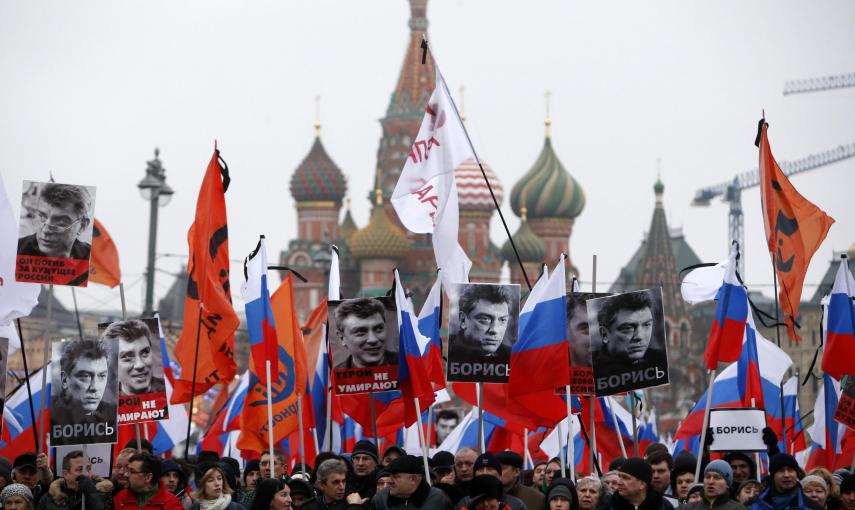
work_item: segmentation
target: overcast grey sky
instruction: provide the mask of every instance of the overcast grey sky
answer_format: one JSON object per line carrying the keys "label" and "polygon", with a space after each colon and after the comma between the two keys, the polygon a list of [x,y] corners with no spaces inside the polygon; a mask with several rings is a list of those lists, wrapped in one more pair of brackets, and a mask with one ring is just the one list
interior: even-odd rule
{"label": "overcast grey sky", "polygon": [[[0,172],[17,211],[22,179],[45,180],[51,171],[58,181],[97,185],[96,213],[118,244],[130,310],[141,309],[147,240],[148,205],[135,188],[157,146],[176,196],[161,212],[158,252],[184,254],[199,185],[216,138],[233,175],[228,197],[231,258],[242,259],[265,232],[273,260],[296,233],[296,217],[288,187],[290,175],[307,152],[313,139],[314,96],[321,95],[322,140],[331,156],[349,177],[356,223],[365,226],[382,118],[400,69],[408,32],[409,9],[406,0],[334,1],[114,1],[60,2],[3,0],[0,4]],[[727,256],[727,206],[717,202],[708,208],[689,207],[696,189],[723,181],[756,166],[755,129],[762,107],[766,110],[773,152],[782,161],[855,141],[855,88],[783,97],[785,80],[853,72],[855,3],[848,1],[603,2],[459,0],[429,0],[429,38],[452,91],[465,84],[465,111],[477,152],[494,168],[508,190],[531,167],[543,144],[544,91],[552,91],[553,143],[560,158],[584,189],[588,200],[571,237],[571,256],[588,281],[593,253],[599,256],[598,279],[611,282],[639,244],[651,218],[657,158],[661,158],[669,225],[682,228],[701,259],[715,262]],[[794,185],[837,220],[809,270],[807,283],[818,283],[834,250],[844,249],[855,241],[855,159],[794,177]],[[748,284],[771,285],[771,269],[763,235],[758,189],[743,193]],[[78,293],[82,308],[118,308],[118,294],[95,285]],[[158,269],[177,272],[182,259],[159,258]],[[172,277],[157,274],[157,299],[169,288]],[[495,222],[492,239],[501,246],[504,234]],[[239,289],[239,266],[233,266],[233,289]]]}

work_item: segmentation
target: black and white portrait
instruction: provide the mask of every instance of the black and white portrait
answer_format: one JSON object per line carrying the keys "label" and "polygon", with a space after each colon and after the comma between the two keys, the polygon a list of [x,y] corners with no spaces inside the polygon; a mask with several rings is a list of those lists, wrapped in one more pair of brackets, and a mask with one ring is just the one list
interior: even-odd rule
{"label": "black and white portrait", "polygon": [[669,380],[665,333],[665,324],[661,293],[661,287],[587,300],[588,323],[591,337],[592,356],[596,395],[603,396],[667,384]]}
{"label": "black and white portrait", "polygon": [[567,296],[567,304],[566,313],[568,332],[568,339],[570,359],[571,391],[575,394],[593,395],[593,376],[591,346],[591,336],[588,321],[587,300],[608,296],[604,293],[593,293],[569,292]]}
{"label": "black and white portrait", "polygon": [[519,285],[504,285],[470,283],[450,285],[448,291],[450,301],[448,331],[447,380],[452,381],[461,381],[502,383],[508,381],[511,349],[518,337],[520,290]]}
{"label": "black and white portrait", "polygon": [[52,445],[73,445],[97,443],[115,443],[117,438],[117,403],[118,391],[117,368],[117,351],[115,341],[85,339],[54,341],[52,352],[51,400],[50,429]]}
{"label": "black and white portrait", "polygon": [[34,283],[87,286],[93,227],[95,187],[45,182],[24,181],[19,229],[16,266],[16,280]]}
{"label": "black and white portrait", "polygon": [[452,408],[445,408],[441,409],[436,409],[434,416],[434,427],[436,438],[434,444],[438,446],[442,444],[448,436],[459,424],[461,420],[461,415],[458,409]]}

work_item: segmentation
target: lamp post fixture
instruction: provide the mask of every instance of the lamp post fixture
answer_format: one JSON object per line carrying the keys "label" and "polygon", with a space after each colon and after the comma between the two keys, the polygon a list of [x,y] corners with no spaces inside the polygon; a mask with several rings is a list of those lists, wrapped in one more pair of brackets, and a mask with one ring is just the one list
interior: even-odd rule
{"label": "lamp post fixture", "polygon": [[313,258],[313,263],[314,267],[322,272],[324,277],[323,282],[324,286],[321,290],[324,295],[328,292],[328,280],[330,275],[332,259],[328,246],[326,243],[323,248],[318,251]]}
{"label": "lamp post fixture", "polygon": [[153,314],[154,270],[158,215],[158,208],[168,204],[174,192],[166,182],[165,171],[159,158],[159,148],[154,150],[155,158],[147,162],[146,175],[137,185],[143,199],[150,202],[149,236],[146,278],[146,291],[143,315],[147,316]]}

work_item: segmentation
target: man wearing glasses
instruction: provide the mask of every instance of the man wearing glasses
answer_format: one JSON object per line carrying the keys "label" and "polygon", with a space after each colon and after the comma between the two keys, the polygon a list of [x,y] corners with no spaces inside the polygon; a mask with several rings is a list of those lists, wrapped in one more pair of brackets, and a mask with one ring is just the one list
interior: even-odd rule
{"label": "man wearing glasses", "polygon": [[89,260],[91,245],[77,239],[80,235],[88,231],[90,225],[91,197],[86,187],[54,183],[47,183],[42,187],[32,212],[35,233],[18,239],[18,255]]}
{"label": "man wearing glasses", "polygon": [[128,484],[127,488],[120,491],[114,498],[114,510],[183,510],[182,502],[159,484],[162,468],[160,460],[148,453],[138,453],[131,457],[127,468]]}

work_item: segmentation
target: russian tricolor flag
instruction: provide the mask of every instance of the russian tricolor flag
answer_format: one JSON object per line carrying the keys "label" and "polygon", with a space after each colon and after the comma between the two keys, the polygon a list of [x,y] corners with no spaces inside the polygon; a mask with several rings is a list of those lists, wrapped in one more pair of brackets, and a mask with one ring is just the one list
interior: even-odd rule
{"label": "russian tricolor flag", "polygon": [[252,363],[251,369],[258,378],[261,384],[267,384],[267,375],[266,362],[271,362],[270,371],[272,382],[276,382],[278,378],[279,368],[278,344],[274,318],[270,303],[270,295],[267,282],[267,264],[266,241],[265,236],[261,235],[257,247],[246,259],[244,263],[245,282],[242,286],[242,296],[245,302],[246,317]]}
{"label": "russian tricolor flag", "polygon": [[765,401],[763,387],[763,380],[761,376],[758,350],[757,333],[752,322],[745,330],[745,338],[742,347],[742,352],[737,362],[737,376],[739,399],[743,407],[765,408]]}
{"label": "russian tricolor flag", "polygon": [[814,444],[824,452],[824,458],[816,459],[823,466],[833,470],[837,462],[837,456],[843,452],[842,442],[846,427],[833,418],[841,393],[840,384],[826,373],[823,377],[823,388],[818,394],[816,404],[814,408],[814,424],[808,428],[808,432],[813,440]]}
{"label": "russian tricolor flag", "polygon": [[745,289],[738,280],[736,273],[738,253],[738,246],[734,243],[727,262],[723,282],[716,295],[717,307],[704,357],[710,370],[717,368],[718,362],[733,362],[739,359],[742,346],[742,341],[748,315],[748,301]]}
{"label": "russian tricolor flag", "polygon": [[[429,408],[435,398],[433,388],[423,355],[428,349],[430,340],[419,332],[414,323],[415,317],[412,301],[407,297],[400,278],[397,268],[394,272],[395,282],[395,296],[399,330],[399,386],[403,395],[404,417],[404,425],[408,426],[417,420],[417,414]],[[419,398],[419,409],[416,409],[414,399]]]}
{"label": "russian tricolor flag", "polygon": [[429,339],[423,359],[429,368],[429,375],[435,391],[446,387],[446,382],[442,357],[441,328],[441,280],[438,276],[432,287],[418,316],[418,330],[425,337]]}
{"label": "russian tricolor flag", "polygon": [[843,375],[855,375],[855,300],[855,280],[849,269],[847,256],[843,254],[841,258],[832,289],[827,310],[827,323],[824,353],[821,366],[822,370],[839,381]]}
{"label": "russian tricolor flag", "polygon": [[[42,370],[50,370],[50,360],[47,365],[33,373],[29,377],[32,394],[32,405],[36,420],[34,424],[30,410],[30,405],[25,384],[21,384],[8,396],[3,413],[4,424],[0,443],[0,456],[9,459],[13,459],[19,455],[28,452],[36,451],[34,428],[38,430],[40,414]],[[45,426],[49,426],[49,422],[51,383],[50,373],[48,372],[46,391],[46,405]]]}
{"label": "russian tricolor flag", "polygon": [[551,278],[545,266],[543,273],[531,291],[520,314],[519,338],[512,348],[510,364],[509,395],[514,396],[555,389],[569,384],[569,348],[567,339],[565,258],[562,254]]}

